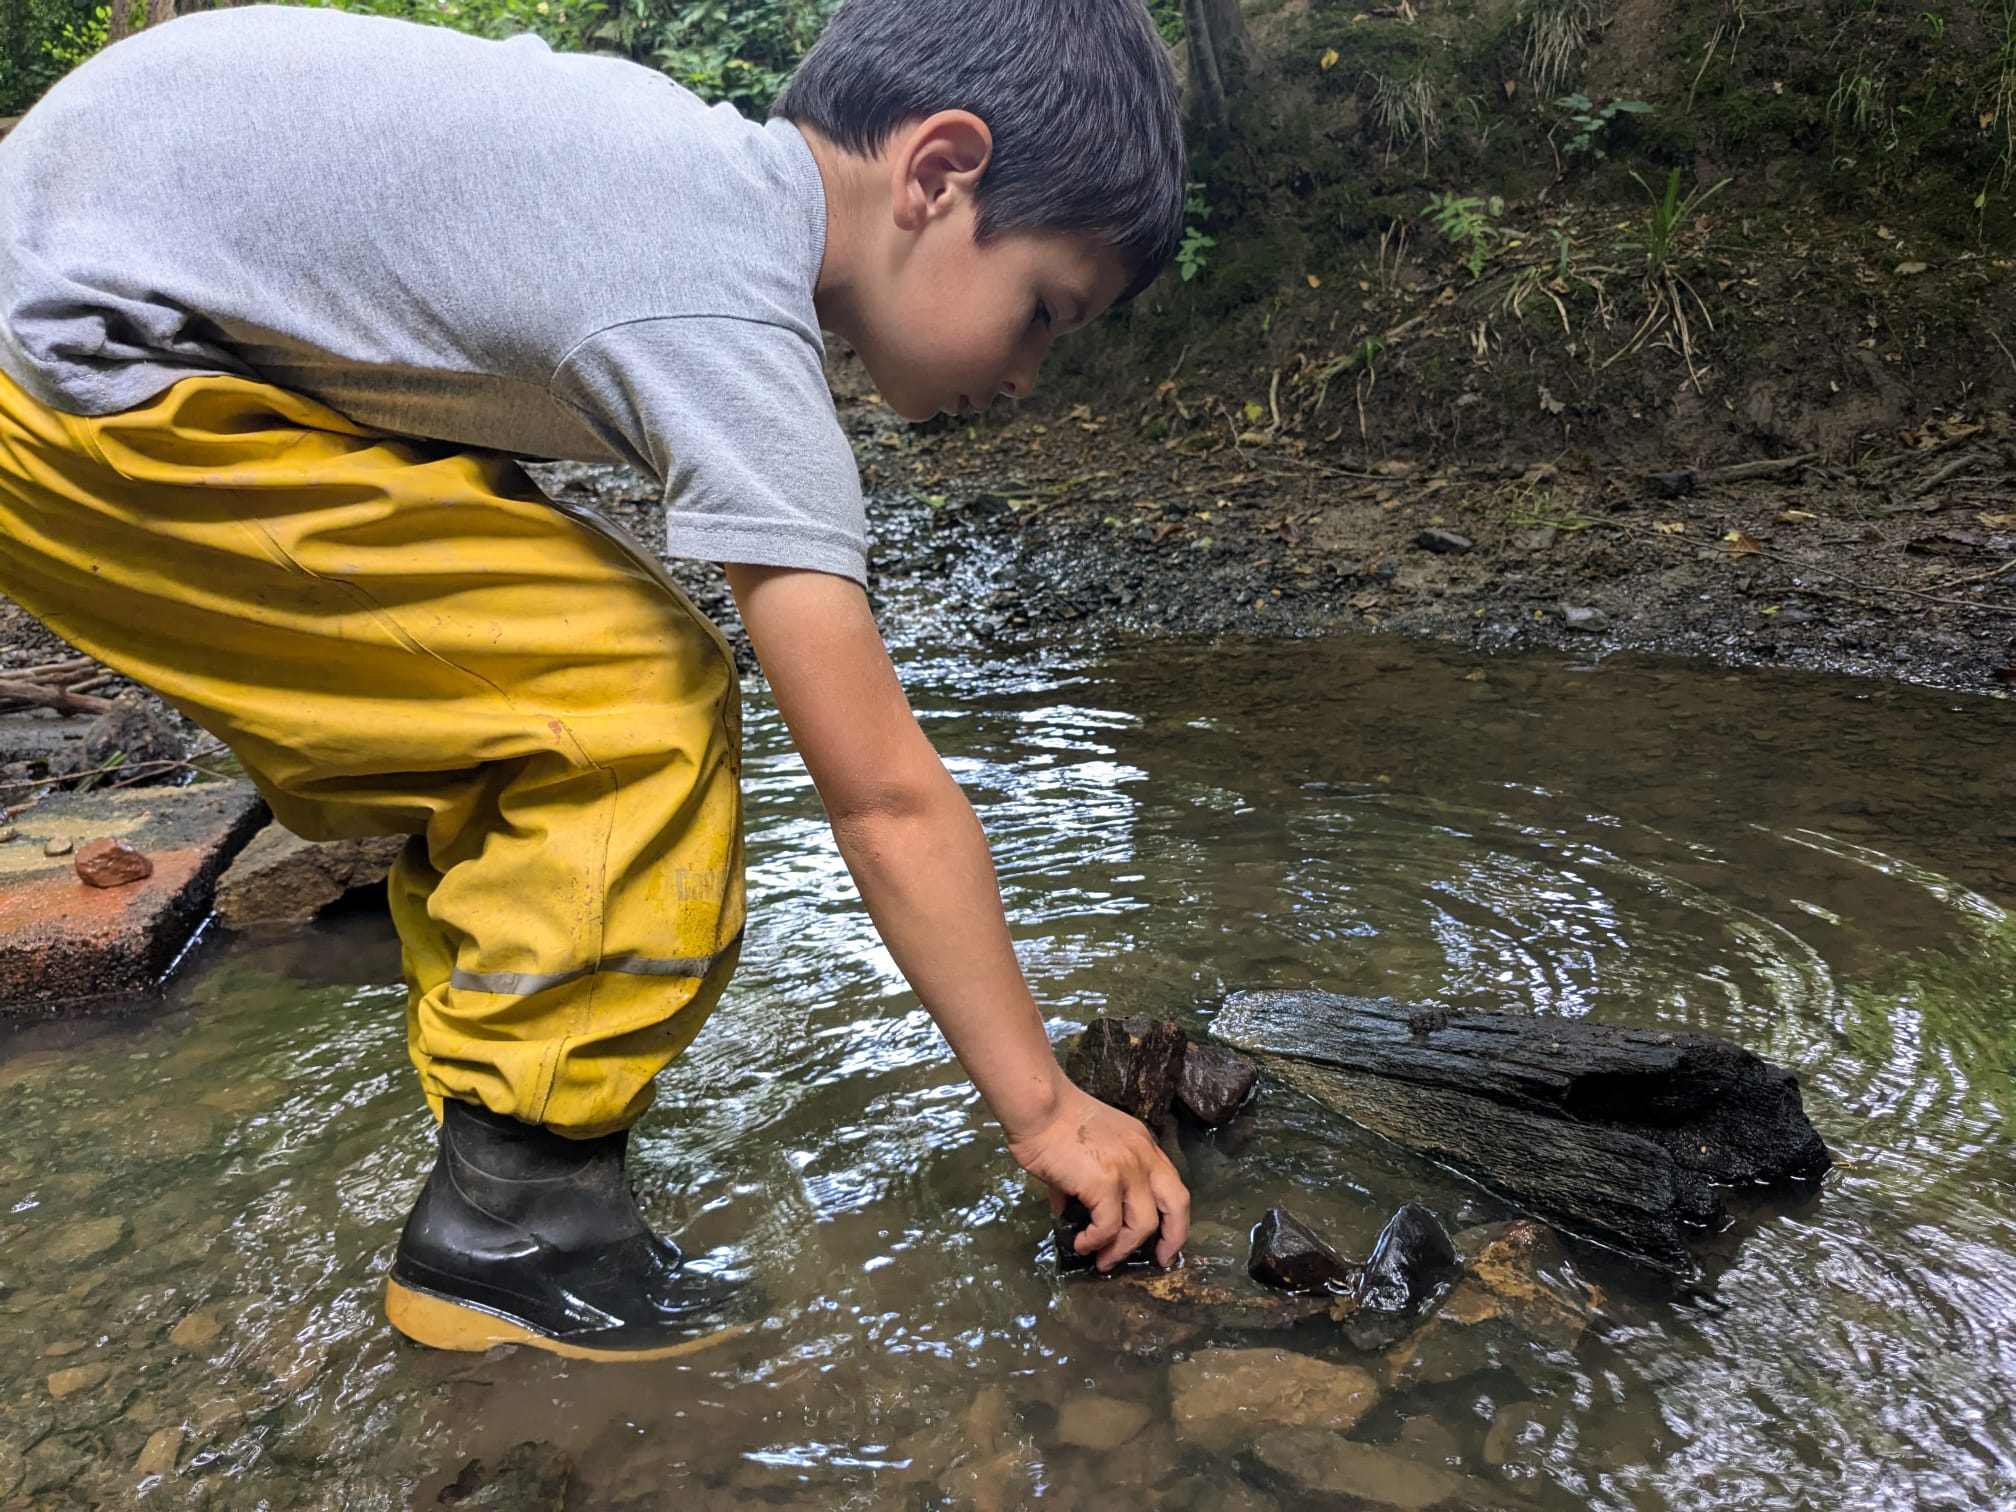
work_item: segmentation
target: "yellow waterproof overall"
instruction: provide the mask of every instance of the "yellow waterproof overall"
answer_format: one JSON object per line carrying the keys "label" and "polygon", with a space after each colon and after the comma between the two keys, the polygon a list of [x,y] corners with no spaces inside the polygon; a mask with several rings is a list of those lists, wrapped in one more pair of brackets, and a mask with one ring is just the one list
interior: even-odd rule
{"label": "yellow waterproof overall", "polygon": [[389,884],[408,979],[408,1044],[430,1102],[456,1097],[581,1138],[628,1126],[650,1103],[652,1078],[691,1042],[731,973],[743,923],[738,683],[722,637],[657,567],[612,530],[549,502],[504,456],[377,434],[300,395],[234,377],[190,377],[138,409],[96,419],[55,413],[0,375],[0,589],[83,651],[146,684],[230,745],[285,826],[312,840],[388,832],[412,835]]}

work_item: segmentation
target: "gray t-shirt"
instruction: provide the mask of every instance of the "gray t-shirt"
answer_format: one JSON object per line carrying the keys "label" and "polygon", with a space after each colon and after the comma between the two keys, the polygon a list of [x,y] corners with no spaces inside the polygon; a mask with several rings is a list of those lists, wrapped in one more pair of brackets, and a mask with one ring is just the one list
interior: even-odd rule
{"label": "gray t-shirt", "polygon": [[53,409],[93,416],[134,407],[191,373],[238,373],[302,392],[375,429],[537,457],[624,461],[650,470],[667,488],[669,549],[678,556],[865,575],[866,529],[857,471],[826,387],[813,293],[826,235],[823,184],[804,138],[788,123],[753,124],[632,63],[554,52],[534,37],[491,43],[437,28],[317,9],[256,7],[199,13],[145,31],[88,62],[56,86],[0,145],[0,368]]}

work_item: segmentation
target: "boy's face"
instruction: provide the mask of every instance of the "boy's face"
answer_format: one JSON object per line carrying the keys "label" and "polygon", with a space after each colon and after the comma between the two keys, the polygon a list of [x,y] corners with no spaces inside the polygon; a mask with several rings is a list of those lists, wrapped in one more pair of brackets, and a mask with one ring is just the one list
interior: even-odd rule
{"label": "boy's face", "polygon": [[853,344],[890,407],[910,421],[986,408],[998,393],[1021,398],[1033,391],[1041,363],[1057,336],[1087,324],[1110,307],[1130,282],[1131,271],[1115,251],[1074,234],[1030,228],[979,241],[977,189],[992,154],[992,137],[984,122],[966,111],[946,111],[919,122],[900,134],[872,164],[864,164],[865,232],[856,248],[841,333]]}
{"label": "boy's face", "polygon": [[1115,252],[1070,234],[1045,230],[1016,231],[979,243],[970,208],[933,225],[875,294],[876,309],[865,310],[857,349],[888,404],[909,421],[985,409],[998,394],[1021,399],[1033,391],[1040,367],[1054,339],[1099,317],[1123,291],[1131,275]]}

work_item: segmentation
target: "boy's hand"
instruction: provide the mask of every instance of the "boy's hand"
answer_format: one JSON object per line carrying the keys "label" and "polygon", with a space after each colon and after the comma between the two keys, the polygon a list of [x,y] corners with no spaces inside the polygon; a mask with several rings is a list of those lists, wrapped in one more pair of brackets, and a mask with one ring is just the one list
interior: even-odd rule
{"label": "boy's hand", "polygon": [[1172,1165],[1140,1120],[1096,1100],[1069,1082],[1062,1082],[1056,1114],[1027,1133],[1010,1132],[1010,1151],[1023,1168],[1049,1185],[1053,1214],[1062,1211],[1066,1197],[1077,1197],[1092,1214],[1092,1224],[1079,1236],[1075,1246],[1079,1254],[1098,1252],[1096,1264],[1103,1271],[1120,1264],[1160,1228],[1156,1259],[1164,1267],[1174,1262],[1188,1236],[1190,1197]]}

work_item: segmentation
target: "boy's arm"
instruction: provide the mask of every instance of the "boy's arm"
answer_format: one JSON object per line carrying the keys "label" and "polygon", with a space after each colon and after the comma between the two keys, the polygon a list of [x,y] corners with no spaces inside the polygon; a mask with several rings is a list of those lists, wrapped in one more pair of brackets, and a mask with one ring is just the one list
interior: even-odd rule
{"label": "boy's arm", "polygon": [[1077,1246],[1110,1268],[1161,1228],[1158,1260],[1170,1264],[1187,1237],[1189,1194],[1141,1122],[1091,1098],[1062,1075],[1012,948],[990,854],[976,815],[914,719],[860,587],[849,579],[812,571],[731,565],[726,569],[745,623],[780,710],[825,804],[839,847],[884,942],[1002,1125],[1017,1162],[1050,1185],[1053,1209],[1069,1194],[1085,1202],[1095,1220]]}

